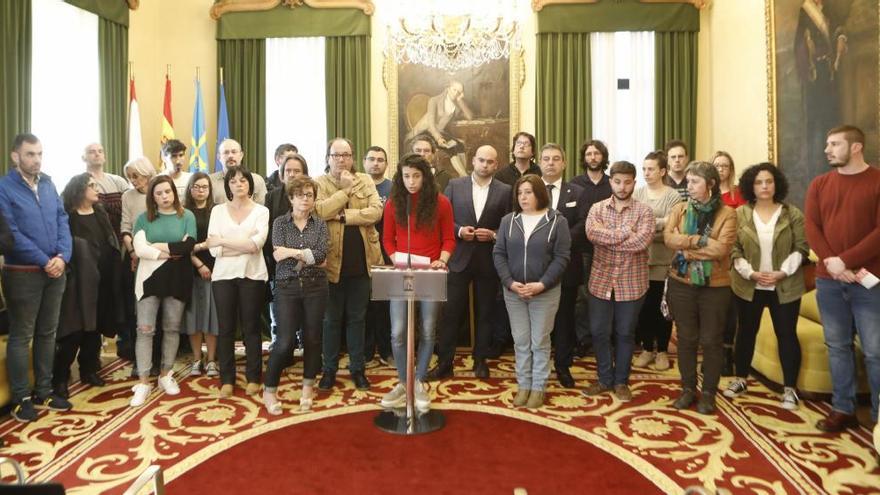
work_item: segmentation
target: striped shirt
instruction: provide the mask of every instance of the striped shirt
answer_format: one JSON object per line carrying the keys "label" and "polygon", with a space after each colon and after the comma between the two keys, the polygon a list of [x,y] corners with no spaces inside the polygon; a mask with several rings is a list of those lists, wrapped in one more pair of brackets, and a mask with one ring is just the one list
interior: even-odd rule
{"label": "striped shirt", "polygon": [[634,200],[619,212],[616,207],[617,199],[613,196],[597,203],[591,208],[586,221],[586,232],[588,239],[594,244],[594,254],[589,284],[589,292],[599,299],[622,301],[631,301],[638,300],[647,292],[649,285],[648,248],[653,239],[655,230],[655,217],[651,208],[643,203]]}

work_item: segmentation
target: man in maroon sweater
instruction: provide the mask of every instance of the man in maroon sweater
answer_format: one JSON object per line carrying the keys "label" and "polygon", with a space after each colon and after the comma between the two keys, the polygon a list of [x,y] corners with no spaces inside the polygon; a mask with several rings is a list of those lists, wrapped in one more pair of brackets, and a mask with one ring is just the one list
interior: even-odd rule
{"label": "man in maroon sweater", "polygon": [[858,333],[865,359],[872,400],[872,421],[877,421],[880,386],[880,285],[871,285],[869,274],[880,275],[880,171],[864,162],[863,150],[865,141],[864,132],[853,126],[842,126],[830,130],[827,135],[825,152],[832,170],[814,179],[808,189],[806,201],[806,231],[809,243],[820,259],[817,269],[817,296],[829,358],[832,383],[832,413],[815,424],[819,430],[836,433],[856,424],[856,375],[854,355],[854,326]]}

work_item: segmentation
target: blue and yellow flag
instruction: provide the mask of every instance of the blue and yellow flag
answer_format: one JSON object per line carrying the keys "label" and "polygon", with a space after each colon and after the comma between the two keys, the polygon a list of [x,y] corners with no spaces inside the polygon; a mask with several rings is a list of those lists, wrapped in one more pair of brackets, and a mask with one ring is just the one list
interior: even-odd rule
{"label": "blue and yellow flag", "polygon": [[[218,146],[224,140],[229,138],[229,126],[227,108],[224,85],[222,79],[222,67],[221,69],[221,79],[219,89],[219,99],[218,122],[217,140]],[[215,171],[223,171],[223,164],[220,156],[215,156]]]}
{"label": "blue and yellow flag", "polygon": [[208,154],[206,144],[206,131],[204,107],[200,85],[200,81],[196,79],[196,97],[195,106],[193,114],[193,124],[191,142],[191,154],[189,162],[189,171],[194,172],[198,171],[207,172]]}

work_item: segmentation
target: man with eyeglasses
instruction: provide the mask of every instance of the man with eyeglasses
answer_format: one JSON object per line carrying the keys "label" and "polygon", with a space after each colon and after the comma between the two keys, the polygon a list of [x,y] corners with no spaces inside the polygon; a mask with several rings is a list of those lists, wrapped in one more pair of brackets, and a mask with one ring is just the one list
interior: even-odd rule
{"label": "man with eyeglasses", "polygon": [[[224,179],[227,169],[232,166],[241,166],[244,157],[244,153],[240,144],[233,139],[227,138],[219,144],[217,153],[220,157],[224,169],[210,174],[210,178],[212,182],[213,194],[213,200],[215,205],[224,203],[228,201],[225,190]],[[253,201],[259,204],[264,204],[267,193],[267,187],[264,178],[254,170],[250,170],[254,181],[254,189],[252,192],[252,197]]]}
{"label": "man with eyeglasses", "polygon": [[511,148],[511,153],[513,160],[509,165],[498,171],[495,175],[496,179],[512,187],[521,176],[529,174],[541,176],[541,169],[535,162],[535,149],[536,145],[535,137],[529,133],[521,131],[514,136]]}
{"label": "man with eyeglasses", "polygon": [[266,180],[267,193],[271,193],[275,188],[283,188],[285,182],[282,167],[288,157],[298,154],[298,148],[294,145],[290,143],[283,143],[277,147],[274,153],[274,163],[277,169],[270,174]]}
{"label": "man with eyeglasses", "polygon": [[[378,351],[380,363],[387,365],[393,364],[390,327],[390,311],[388,301],[370,301],[367,312],[366,321],[365,346],[365,357],[367,361],[371,360],[374,352]],[[392,182],[385,174],[388,166],[386,150],[378,146],[370,146],[363,160],[363,169],[371,177],[379,195],[384,209],[384,205],[390,195]],[[380,242],[384,264],[390,264],[391,262]],[[376,225],[380,240],[382,238],[383,224],[381,219]]]}
{"label": "man with eyeglasses", "polygon": [[364,335],[365,329],[365,317],[370,295],[370,267],[383,263],[378,234],[374,226],[382,216],[382,202],[370,175],[354,172],[353,147],[349,139],[336,137],[328,143],[326,155],[326,174],[317,178],[317,191],[316,212],[327,224],[330,240],[326,260],[329,295],[323,323],[323,373],[318,385],[318,390],[327,391],[334,387],[338,367],[343,317],[346,325],[346,342],[349,354],[349,370],[357,390],[368,390],[371,386],[365,375]]}

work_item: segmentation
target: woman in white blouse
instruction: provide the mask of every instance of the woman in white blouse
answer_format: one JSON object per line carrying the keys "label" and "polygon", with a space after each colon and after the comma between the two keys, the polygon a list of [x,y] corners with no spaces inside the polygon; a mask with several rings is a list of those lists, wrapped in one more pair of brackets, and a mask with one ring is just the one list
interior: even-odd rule
{"label": "woman in white blouse", "polygon": [[741,192],[747,203],[737,209],[738,234],[732,251],[731,284],[738,310],[739,324],[735,344],[735,377],[723,394],[728,397],[735,397],[745,392],[757,335],[765,307],[769,308],[774,330],[778,340],[779,356],[783,370],[784,390],[781,407],[791,410],[798,409],[798,399],[795,389],[800,367],[801,351],[796,332],[801,298],[805,290],[802,263],[809,250],[805,236],[803,214],[793,205],[783,202],[788,190],[788,182],[780,170],[770,163],[762,163],[746,169],[740,180]]}
{"label": "woman in white blouse", "polygon": [[261,250],[268,236],[269,210],[252,200],[254,188],[254,179],[250,171],[243,167],[233,166],[228,168],[224,178],[224,187],[228,202],[215,206],[211,213],[207,239],[204,243],[216,260],[212,276],[212,288],[217,308],[219,326],[218,347],[217,351],[220,371],[221,386],[220,397],[232,396],[235,376],[234,337],[239,321],[246,350],[246,364],[247,394],[252,395],[259,391],[262,371],[260,323],[260,315],[267,301],[266,282],[269,274]]}

